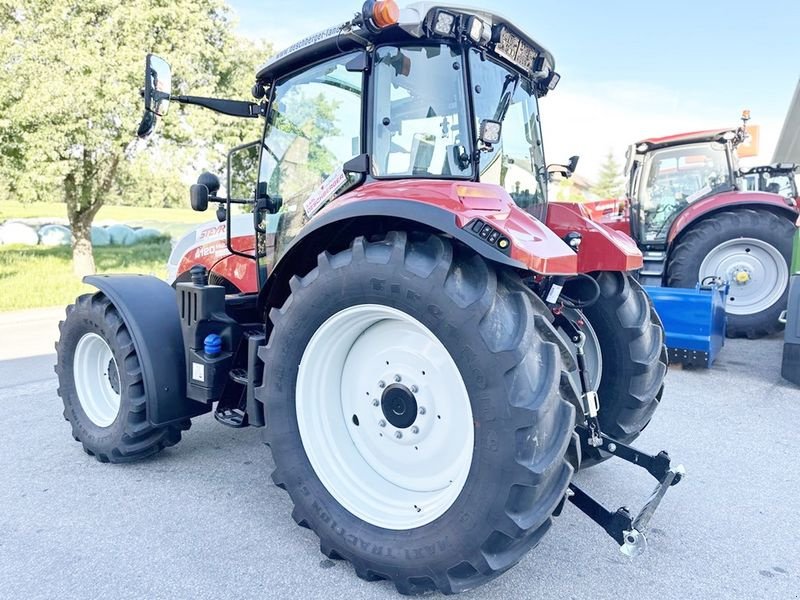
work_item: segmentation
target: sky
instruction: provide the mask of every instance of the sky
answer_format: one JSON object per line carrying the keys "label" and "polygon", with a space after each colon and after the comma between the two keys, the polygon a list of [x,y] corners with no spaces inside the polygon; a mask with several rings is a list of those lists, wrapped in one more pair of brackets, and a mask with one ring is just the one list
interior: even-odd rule
{"label": "sky", "polygon": [[[592,181],[609,150],[621,164],[627,145],[644,138],[718,127],[737,126],[742,109],[751,109],[752,123],[761,126],[760,155],[750,163],[769,163],[793,94],[800,77],[800,0],[761,2],[738,0],[671,0],[667,2],[522,0],[461,0],[457,4],[481,7],[508,17],[511,22],[547,48],[555,57],[557,71],[563,76],[556,90],[540,101],[547,162],[565,162],[573,153],[582,156],[577,173]],[[308,35],[349,19],[363,4],[358,0],[296,0],[288,3],[265,0],[228,0],[239,20],[238,29],[243,35],[270,40],[277,51]]]}

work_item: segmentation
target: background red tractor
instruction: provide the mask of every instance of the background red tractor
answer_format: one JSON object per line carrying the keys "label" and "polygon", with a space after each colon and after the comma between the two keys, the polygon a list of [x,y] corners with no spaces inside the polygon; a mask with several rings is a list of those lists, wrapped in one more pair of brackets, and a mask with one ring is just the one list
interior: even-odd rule
{"label": "background red tractor", "polygon": [[696,284],[716,277],[729,283],[730,289],[727,300],[727,334],[732,337],[758,337],[778,332],[782,327],[779,318],[786,305],[793,233],[798,215],[796,184],[793,177],[794,165],[757,168],[741,172],[735,148],[745,139],[745,128],[710,130],[643,140],[630,147],[626,170],[628,177],[626,205],[618,210],[606,210],[595,218],[611,227],[629,234],[638,244],[645,257],[639,280],[643,285],[694,288]]}
{"label": "background red tractor", "polygon": [[[291,495],[295,522],[316,532],[324,555],[349,561],[361,579],[390,579],[401,593],[460,592],[481,585],[512,567],[540,541],[568,500],[595,521],[631,556],[645,549],[644,529],[665,492],[682,477],[665,452],[649,455],[629,446],[651,419],[662,397],[666,363],[662,325],[632,271],[642,267],[642,255],[628,237],[587,219],[578,208],[547,204],[548,172],[570,172],[574,165],[545,165],[537,102],[559,82],[552,55],[511,23],[489,12],[422,3],[400,12],[393,1],[366,2],[357,17],[281,51],[257,71],[252,102],[171,95],[169,64],[154,55],[147,56],[142,135],[149,134],[170,101],[206,107],[235,117],[264,119],[263,138],[230,151],[225,197],[217,178],[205,173],[191,189],[191,205],[200,211],[217,201],[220,224],[202,228],[180,243],[173,264],[175,288],[154,277],[129,275],[87,277],[100,291],[79,297],[60,327],[57,370],[64,414],[86,452],[104,462],[136,461],[177,443],[192,418],[212,411],[222,425],[262,427],[275,465],[272,480]],[[571,480],[575,471],[615,456],[643,468],[660,483],[639,514],[607,510]],[[243,165],[251,166],[249,185],[236,184]],[[246,204],[251,213],[232,218],[233,204]],[[519,165],[520,177],[506,178],[510,165]]]}

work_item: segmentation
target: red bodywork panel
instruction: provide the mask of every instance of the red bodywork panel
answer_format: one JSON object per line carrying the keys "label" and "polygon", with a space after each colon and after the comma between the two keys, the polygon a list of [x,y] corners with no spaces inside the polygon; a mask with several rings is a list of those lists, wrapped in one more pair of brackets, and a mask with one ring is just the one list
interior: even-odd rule
{"label": "red bodywork panel", "polygon": [[578,255],[578,272],[585,273],[599,271],[629,271],[642,268],[643,262],[642,255],[636,244],[627,234],[612,228],[603,223],[593,221],[585,207],[577,203],[549,203],[546,225],[562,238],[573,231],[581,234],[583,238]]}
{"label": "red bodywork panel", "polygon": [[625,234],[631,237],[630,218],[630,202],[625,199],[603,199],[605,200],[589,201],[582,204],[587,211],[592,220],[614,230]]}
{"label": "red bodywork panel", "polygon": [[510,257],[537,273],[545,275],[571,275],[579,272],[577,256],[562,239],[538,220],[518,207],[502,187],[483,183],[428,180],[373,181],[341,196],[324,208],[319,214],[348,204],[377,199],[404,200],[432,205],[452,213],[457,227],[462,228],[475,219],[480,219],[505,235],[511,242]]}
{"label": "red bodywork panel", "polygon": [[668,233],[667,242],[671,243],[688,226],[702,216],[715,210],[729,207],[733,208],[744,205],[759,206],[769,206],[781,209],[788,215],[798,213],[797,207],[791,207],[781,195],[764,192],[748,191],[728,191],[698,200],[685,208],[673,223]]}
{"label": "red bodywork panel", "polygon": [[[211,273],[217,274],[229,281],[244,293],[258,292],[257,273],[256,261],[230,254],[228,250],[226,240],[211,241],[182,257],[177,273],[187,273],[194,265],[203,265]],[[255,239],[253,235],[232,238],[231,245],[236,250],[252,254],[254,250]],[[225,224],[220,224],[221,230],[224,233]]]}

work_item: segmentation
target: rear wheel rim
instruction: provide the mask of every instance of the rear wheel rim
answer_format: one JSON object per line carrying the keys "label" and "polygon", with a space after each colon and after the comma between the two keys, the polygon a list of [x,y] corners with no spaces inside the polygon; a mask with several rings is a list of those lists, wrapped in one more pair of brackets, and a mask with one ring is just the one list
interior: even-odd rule
{"label": "rear wheel rim", "polygon": [[760,313],[768,309],[780,300],[787,288],[789,275],[786,261],[780,251],[771,244],[763,240],[752,238],[738,238],[721,243],[710,251],[701,264],[699,275],[701,282],[708,277],[719,277],[731,284],[725,312],[735,315],[747,315]]}
{"label": "rear wheel rim", "polygon": [[301,359],[296,388],[296,412],[301,440],[313,469],[329,493],[349,512],[372,525],[393,530],[406,530],[426,525],[444,514],[455,503],[467,479],[473,457],[474,429],[470,400],[460,372],[446,348],[430,330],[405,312],[382,305],[365,304],[346,308],[326,320],[313,335]]}
{"label": "rear wheel rim", "polygon": [[119,372],[112,350],[104,339],[96,333],[87,333],[81,337],[76,346],[73,367],[75,386],[81,408],[92,423],[103,428],[110,426],[116,419],[120,408],[120,392]]}

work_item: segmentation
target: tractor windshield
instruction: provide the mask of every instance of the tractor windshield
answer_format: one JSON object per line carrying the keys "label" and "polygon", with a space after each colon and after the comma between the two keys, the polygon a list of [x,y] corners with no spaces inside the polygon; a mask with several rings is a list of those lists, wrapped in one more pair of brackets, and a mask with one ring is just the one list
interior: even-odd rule
{"label": "tractor windshield", "polygon": [[643,236],[646,242],[659,241],[665,238],[673,221],[686,206],[704,197],[734,187],[730,175],[731,169],[725,145],[714,142],[693,144],[656,150],[646,155],[642,166],[637,197],[640,211]]}
{"label": "tractor windshield", "polygon": [[374,119],[372,145],[373,174],[377,177],[422,177],[441,178],[445,177],[468,178],[473,175],[469,157],[470,137],[466,107],[463,60],[460,52],[446,45],[418,47],[402,47],[386,46],[377,48],[373,81]]}
{"label": "tractor windshield", "polygon": [[497,184],[505,188],[518,205],[541,218],[546,197],[547,180],[537,100],[530,81],[474,50],[470,54],[471,82],[476,125],[483,119],[499,120],[503,123],[501,143],[495,146],[491,152],[482,152],[480,159],[480,178],[482,182]]}

